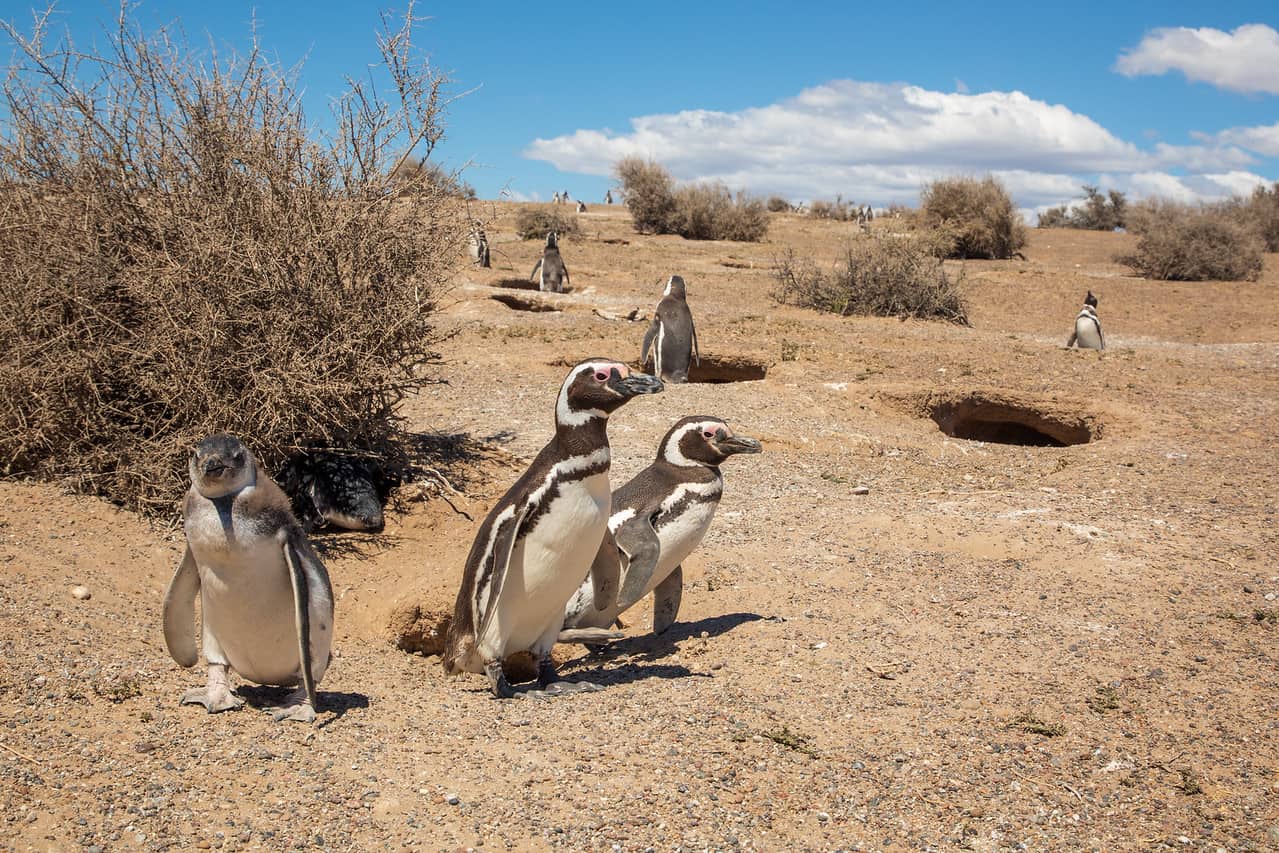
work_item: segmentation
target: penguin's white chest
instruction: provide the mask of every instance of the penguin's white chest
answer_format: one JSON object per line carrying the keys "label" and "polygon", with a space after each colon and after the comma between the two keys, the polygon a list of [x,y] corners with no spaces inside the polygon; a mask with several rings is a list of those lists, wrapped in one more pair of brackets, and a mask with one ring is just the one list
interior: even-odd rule
{"label": "penguin's white chest", "polygon": [[1076,319],[1075,329],[1079,348],[1102,349],[1102,343],[1098,323],[1088,316],[1082,314]]}
{"label": "penguin's white chest", "polygon": [[645,589],[646,593],[651,591],[691,554],[700,544],[710,526],[719,500],[691,503],[681,513],[659,527],[658,535],[661,546],[658,565],[652,579]]}
{"label": "penguin's white chest", "polygon": [[[287,685],[299,683],[301,669],[292,584],[283,553],[283,545],[273,536],[258,535],[237,519],[230,536],[206,514],[204,523],[187,526],[188,541],[199,572],[205,655],[210,660],[219,652],[240,676],[260,684]],[[317,683],[327,667],[332,622],[331,614],[313,613],[312,618],[312,652]]]}
{"label": "penguin's white chest", "polygon": [[560,484],[557,494],[533,528],[514,548],[500,594],[496,616],[487,637],[480,638],[481,650],[497,657],[523,650],[548,651],[562,623],[565,605],[587,576],[605,531],[611,500],[608,476],[605,472],[579,480]]}

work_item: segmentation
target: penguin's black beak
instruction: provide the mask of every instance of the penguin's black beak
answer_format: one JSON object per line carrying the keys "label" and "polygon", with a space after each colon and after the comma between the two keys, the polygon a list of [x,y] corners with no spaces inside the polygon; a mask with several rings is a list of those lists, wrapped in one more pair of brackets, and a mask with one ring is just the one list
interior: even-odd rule
{"label": "penguin's black beak", "polygon": [[202,467],[205,475],[218,475],[228,467],[219,459],[215,458],[210,458],[205,460]]}
{"label": "penguin's black beak", "polygon": [[627,398],[641,395],[658,393],[664,390],[664,384],[659,378],[647,374],[632,372],[626,378],[621,378],[619,373],[614,370],[614,377],[608,383],[611,389]]}
{"label": "penguin's black beak", "polygon": [[716,443],[716,447],[722,452],[729,455],[740,453],[762,453],[762,444],[757,440],[745,436],[735,435]]}

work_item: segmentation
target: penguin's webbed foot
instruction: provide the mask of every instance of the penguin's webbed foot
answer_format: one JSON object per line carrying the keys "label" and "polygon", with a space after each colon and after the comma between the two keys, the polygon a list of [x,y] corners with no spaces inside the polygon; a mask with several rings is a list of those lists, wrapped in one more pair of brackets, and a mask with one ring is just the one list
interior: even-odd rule
{"label": "penguin's webbed foot", "polygon": [[539,661],[537,678],[539,686],[544,688],[560,679],[554,662],[548,657]]}
{"label": "penguin's webbed foot", "polygon": [[503,671],[501,660],[485,663],[485,673],[488,678],[494,698],[499,699],[513,699],[516,693],[507,680]]}
{"label": "penguin's webbed foot", "polygon": [[209,714],[230,710],[238,709],[244,705],[244,700],[230,692],[224,685],[221,689],[203,688],[192,689],[184,692],[180,701],[180,705],[196,704],[203,705]]}
{"label": "penguin's webbed foot", "polygon": [[304,689],[299,689],[288,696],[283,704],[276,706],[269,706],[264,709],[271,713],[273,721],[278,722],[287,721],[300,722],[309,724],[314,722],[317,715]]}

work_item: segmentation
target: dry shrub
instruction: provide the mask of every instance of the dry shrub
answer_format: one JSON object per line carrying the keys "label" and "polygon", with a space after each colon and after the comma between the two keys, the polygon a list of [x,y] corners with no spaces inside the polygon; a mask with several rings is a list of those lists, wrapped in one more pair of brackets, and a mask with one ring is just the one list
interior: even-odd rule
{"label": "dry shrub", "polygon": [[0,426],[0,471],[67,479],[73,486],[151,514],[171,516],[186,485],[185,465],[192,443],[219,429],[241,435],[271,471],[298,447],[327,446],[390,454],[396,446],[393,413],[402,397],[430,380],[436,298],[467,233],[458,203],[424,169],[402,175],[406,157],[429,154],[441,136],[440,112],[445,81],[411,45],[412,9],[398,27],[384,17],[378,83],[354,81],[334,106],[334,132],[322,136],[305,120],[296,75],[271,64],[256,46],[245,56],[212,59],[194,52],[173,32],[144,33],[125,10],[89,51],[47,38],[47,13],[28,37],[3,24],[18,48],[16,64],[3,86],[7,119],[0,127]]}
{"label": "dry shrub", "polygon": [[766,202],[766,207],[769,212],[778,213],[790,212],[793,206],[785,199],[779,196],[770,196]]}
{"label": "dry shrub", "polygon": [[409,155],[397,165],[392,173],[393,180],[401,182],[410,181],[410,192],[423,185],[422,181],[417,180],[416,173],[423,172],[426,185],[437,185],[446,193],[465,200],[477,200],[477,194],[473,186],[464,180],[459,172],[445,169],[441,164]]}
{"label": "dry shrub", "polygon": [[1254,227],[1240,223],[1228,207],[1218,206],[1195,207],[1167,201],[1154,200],[1134,206],[1129,217],[1130,229],[1140,236],[1134,255],[1119,256],[1115,259],[1146,278],[1171,281],[1240,280],[1256,280],[1262,271],[1264,243]]}
{"label": "dry shrub", "polygon": [[1268,188],[1262,185],[1256,188],[1251,197],[1231,203],[1230,207],[1235,217],[1239,222],[1255,229],[1264,241],[1267,252],[1279,252],[1279,181]]}
{"label": "dry shrub", "polygon": [[531,205],[521,207],[516,216],[515,228],[517,236],[524,240],[535,239],[544,240],[549,232],[553,231],[562,236],[580,233],[580,229],[576,213],[564,213],[550,205]]}
{"label": "dry shrub", "polygon": [[809,216],[813,218],[840,221],[847,221],[856,217],[856,213],[851,202],[844,202],[841,197],[837,197],[835,201],[813,200],[809,207]]}
{"label": "dry shrub", "polygon": [[1109,231],[1126,226],[1127,199],[1124,193],[1114,190],[1104,194],[1095,186],[1083,185],[1085,195],[1082,203],[1072,208],[1065,205],[1048,209],[1039,215],[1038,228],[1071,228],[1087,230]]}
{"label": "dry shrub", "polygon": [[793,250],[788,250],[778,263],[776,299],[780,302],[794,304],[844,316],[859,315],[937,319],[967,325],[967,310],[960,291],[963,276],[953,279],[949,277],[938,254],[948,243],[944,236],[930,231],[908,236],[879,236],[853,241],[846,246],[844,257],[829,271],[822,270],[812,260],[799,258]]}
{"label": "dry shrub", "polygon": [[641,233],[659,234],[670,233],[669,225],[674,209],[674,180],[660,164],[637,157],[627,157],[618,162],[615,167],[616,174],[622,185],[625,202],[633,220],[634,228]]}
{"label": "dry shrub", "polygon": [[659,164],[632,157],[620,160],[615,169],[623,187],[625,199],[636,229],[639,233],[677,234],[687,239],[708,240],[761,241],[767,233],[768,219],[764,203],[743,193],[733,194],[724,184],[716,182],[697,183],[676,188],[670,174]]}
{"label": "dry shrub", "polygon": [[939,229],[951,235],[952,245],[947,257],[967,258],[1008,259],[1019,251],[1026,242],[1025,228],[1009,194],[998,181],[989,176],[983,179],[967,177],[938,180],[927,186],[921,196],[920,223],[923,227]]}

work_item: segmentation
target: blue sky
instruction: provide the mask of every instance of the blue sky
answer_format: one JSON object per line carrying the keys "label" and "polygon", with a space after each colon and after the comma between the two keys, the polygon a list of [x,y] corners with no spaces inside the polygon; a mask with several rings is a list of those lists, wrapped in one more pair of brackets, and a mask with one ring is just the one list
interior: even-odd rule
{"label": "blue sky", "polygon": [[[879,206],[916,200],[920,185],[943,174],[995,172],[1028,210],[1068,200],[1084,180],[1142,195],[1214,198],[1279,177],[1279,5],[1269,2],[886,4],[650,3],[643,4],[491,3],[420,4],[418,41],[453,78],[456,92],[480,87],[450,107],[447,138],[436,155],[453,166],[471,162],[465,178],[489,199],[506,187],[519,197],[547,199],[555,189],[595,202],[610,184],[609,165],[623,154],[637,153],[657,158],[681,180],[720,179],[735,188],[798,199],[843,196]],[[241,47],[255,11],[262,43],[286,65],[307,59],[303,74],[311,115],[321,120],[345,73],[360,73],[375,57],[376,6],[353,3],[152,2],[138,12],[149,25],[181,19],[191,39]],[[114,16],[115,5],[99,0],[64,0],[57,16],[82,43]],[[0,16],[28,28],[31,5],[0,0]]]}

